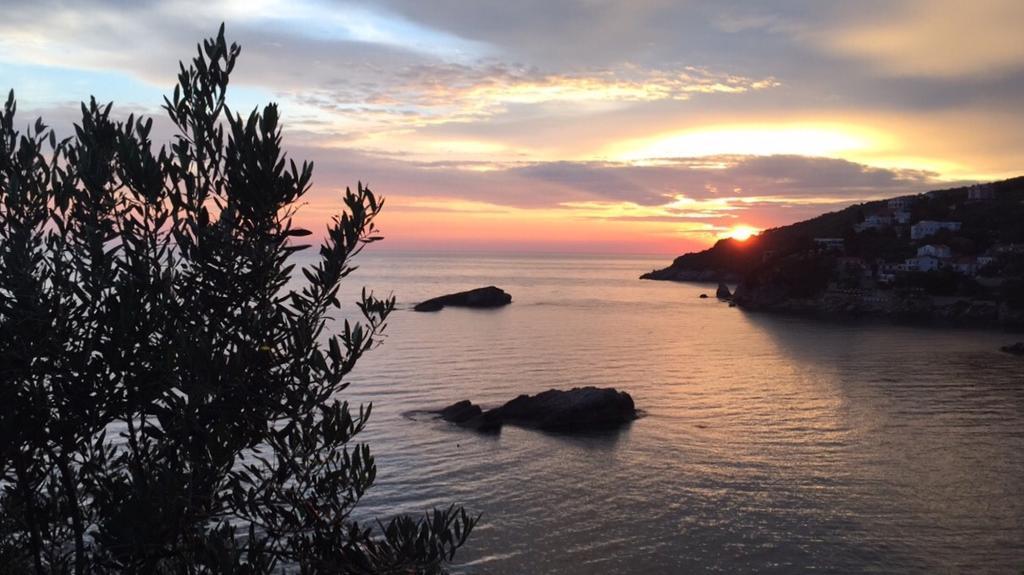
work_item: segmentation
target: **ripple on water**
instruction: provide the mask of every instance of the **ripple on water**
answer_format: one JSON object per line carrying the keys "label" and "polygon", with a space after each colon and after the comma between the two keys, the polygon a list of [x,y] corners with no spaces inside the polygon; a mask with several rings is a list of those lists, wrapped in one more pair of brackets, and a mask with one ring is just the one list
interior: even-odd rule
{"label": "ripple on water", "polygon": [[[360,284],[395,293],[404,306],[446,292],[494,284],[513,294],[514,304],[497,311],[447,309],[434,315],[396,311],[386,343],[360,363],[347,398],[376,404],[365,438],[377,453],[379,481],[364,502],[360,516],[390,515],[458,502],[484,517],[460,558],[460,570],[473,573],[742,572],[1020,572],[1024,559],[1024,364],[997,351],[1007,338],[998,333],[874,324],[825,323],[744,312],[697,296],[715,286],[635,281],[636,275],[660,262],[633,258],[386,256],[365,258],[346,295],[352,300]],[[508,427],[500,436],[477,436],[436,421],[412,420],[401,414],[465,399],[494,406],[519,394],[580,385],[614,386],[629,391],[648,415],[619,433],[569,438]]]}

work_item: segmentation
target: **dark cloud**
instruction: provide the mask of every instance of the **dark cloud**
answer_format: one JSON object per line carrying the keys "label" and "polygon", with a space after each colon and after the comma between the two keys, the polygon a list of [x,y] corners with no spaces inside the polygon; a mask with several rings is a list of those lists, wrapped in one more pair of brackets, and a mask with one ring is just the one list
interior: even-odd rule
{"label": "dark cloud", "polygon": [[[677,159],[666,165],[646,166],[600,162],[545,162],[506,166],[479,172],[480,162],[419,163],[348,150],[328,152],[318,148],[296,149],[296,157],[315,157],[320,182],[346,182],[359,178],[377,186],[384,192],[409,197],[447,197],[521,208],[555,208],[567,203],[595,202],[635,204],[639,206],[656,207],[671,203],[677,195],[698,201],[725,200],[732,202],[737,209],[777,211],[781,207],[800,204],[853,203],[875,198],[923,192],[941,185],[934,174],[917,170],[895,170],[875,168],[842,160],[798,156],[732,157]],[[679,212],[697,211],[683,206]]]}
{"label": "dark cloud", "polygon": [[742,160],[729,170],[729,175],[738,179],[756,182],[772,183],[787,188],[792,194],[831,194],[838,192],[843,195],[851,193],[883,193],[893,190],[910,190],[933,184],[938,180],[939,174],[930,171],[907,169],[894,170],[872,167],[840,159],[784,155],[776,156],[749,157]]}

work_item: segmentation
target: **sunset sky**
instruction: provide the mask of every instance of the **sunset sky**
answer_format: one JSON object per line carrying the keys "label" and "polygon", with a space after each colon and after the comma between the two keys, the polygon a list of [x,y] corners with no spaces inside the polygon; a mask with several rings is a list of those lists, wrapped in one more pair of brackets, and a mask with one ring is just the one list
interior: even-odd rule
{"label": "sunset sky", "polygon": [[178,60],[192,57],[195,44],[226,22],[229,39],[243,45],[228,102],[241,112],[268,101],[280,103],[286,128],[285,142],[293,158],[315,160],[315,187],[301,213],[302,223],[317,231],[339,207],[336,191],[361,179],[388,200],[381,222],[389,248],[678,253],[706,246],[717,238],[797,221],[854,202],[1021,174],[1024,155],[1024,1],[901,0],[737,2],[554,0],[384,0],[379,2],[174,0],[165,2],[5,0],[0,25],[0,89],[14,88],[23,124],[39,114],[57,127],[74,121],[78,102],[93,94],[123,114],[142,111],[158,115],[162,97],[173,86]]}

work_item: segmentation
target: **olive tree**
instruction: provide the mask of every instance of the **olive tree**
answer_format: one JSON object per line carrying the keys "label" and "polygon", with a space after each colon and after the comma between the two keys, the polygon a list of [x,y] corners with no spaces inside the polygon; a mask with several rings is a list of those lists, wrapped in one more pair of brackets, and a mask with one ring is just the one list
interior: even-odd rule
{"label": "olive tree", "polygon": [[0,116],[0,567],[12,573],[323,573],[440,572],[464,543],[476,521],[457,507],[365,526],[352,518],[353,509],[375,480],[376,468],[368,447],[355,441],[370,417],[370,406],[352,406],[340,399],[358,359],[377,345],[395,301],[365,292],[352,309],[340,310],[339,286],[353,270],[353,257],[380,237],[374,223],[384,203],[366,186],[344,191],[342,213],[330,222],[314,263],[297,270],[295,253],[310,247],[299,242],[312,233],[293,224],[298,202],[311,187],[312,163],[290,161],[283,151],[278,109],[272,104],[242,117],[227,107],[225,95],[240,49],[225,42],[223,25],[217,37],[204,41],[162,107],[177,132],[168,144],[154,143],[151,119],[113,120],[110,104],[84,103],[72,136],[61,140],[40,120],[19,132],[12,91]]}

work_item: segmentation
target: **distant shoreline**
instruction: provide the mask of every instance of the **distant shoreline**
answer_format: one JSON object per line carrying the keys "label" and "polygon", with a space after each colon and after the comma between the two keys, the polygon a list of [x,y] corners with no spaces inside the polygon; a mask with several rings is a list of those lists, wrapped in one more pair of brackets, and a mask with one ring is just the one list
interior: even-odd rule
{"label": "distant shoreline", "polygon": [[773,228],[743,240],[723,239],[707,250],[680,255],[669,266],[642,274],[641,280],[725,282],[737,285],[733,299],[737,306],[750,310],[799,312],[803,314],[869,316],[1010,329],[1024,329],[1024,225],[1024,176],[1003,181],[861,203],[778,228]]}
{"label": "distant shoreline", "polygon": [[992,300],[922,295],[911,298],[902,297],[891,290],[826,290],[821,296],[814,298],[791,298],[771,303],[761,302],[745,294],[737,280],[726,280],[713,273],[694,273],[691,279],[674,278],[668,279],[641,277],[648,280],[700,285],[721,283],[738,285],[732,301],[745,312],[783,315],[828,320],[849,321],[943,328],[963,328],[992,330],[1020,333],[1024,332],[1024,313],[1017,313],[1007,320],[1000,320],[998,303]]}

